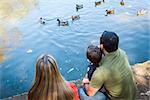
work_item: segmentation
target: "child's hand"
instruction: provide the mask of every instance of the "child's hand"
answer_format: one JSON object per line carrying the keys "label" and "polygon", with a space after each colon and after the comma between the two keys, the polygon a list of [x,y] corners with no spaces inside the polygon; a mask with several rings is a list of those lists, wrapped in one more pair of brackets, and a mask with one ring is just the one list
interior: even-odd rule
{"label": "child's hand", "polygon": [[88,78],[84,78],[82,81],[83,86],[85,84],[89,84],[89,79]]}

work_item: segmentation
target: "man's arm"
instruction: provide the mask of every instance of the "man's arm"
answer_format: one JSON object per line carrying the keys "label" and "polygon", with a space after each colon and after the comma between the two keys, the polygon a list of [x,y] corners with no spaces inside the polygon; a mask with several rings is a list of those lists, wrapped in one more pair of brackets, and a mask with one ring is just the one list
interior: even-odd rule
{"label": "man's arm", "polygon": [[97,91],[101,88],[104,83],[105,79],[104,76],[103,72],[104,74],[103,70],[99,69],[95,71],[90,82],[86,81],[85,81],[84,85],[85,84],[86,91],[89,96],[91,96],[95,95]]}
{"label": "man's arm", "polygon": [[90,84],[86,85],[86,89],[88,96],[94,96],[99,89],[94,88],[90,86],[88,85]]}

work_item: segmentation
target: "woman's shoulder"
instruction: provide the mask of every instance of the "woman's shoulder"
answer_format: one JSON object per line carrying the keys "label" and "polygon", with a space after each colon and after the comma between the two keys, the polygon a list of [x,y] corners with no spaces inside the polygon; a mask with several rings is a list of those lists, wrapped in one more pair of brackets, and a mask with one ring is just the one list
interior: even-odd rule
{"label": "woman's shoulder", "polygon": [[67,86],[72,87],[76,87],[76,85],[72,82],[66,82]]}
{"label": "woman's shoulder", "polygon": [[78,90],[75,84],[76,83],[70,82],[66,82],[67,86],[70,87],[74,94],[74,100],[79,100]]}

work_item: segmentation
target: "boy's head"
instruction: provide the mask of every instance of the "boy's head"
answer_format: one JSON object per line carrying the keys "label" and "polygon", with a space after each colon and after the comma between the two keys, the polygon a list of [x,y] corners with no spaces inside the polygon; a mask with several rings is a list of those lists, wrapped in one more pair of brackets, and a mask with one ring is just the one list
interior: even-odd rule
{"label": "boy's head", "polygon": [[87,49],[86,55],[88,60],[89,58],[90,62],[98,64],[101,60],[102,56],[102,52],[101,51],[99,47],[98,49],[98,46],[93,45],[89,45]]}

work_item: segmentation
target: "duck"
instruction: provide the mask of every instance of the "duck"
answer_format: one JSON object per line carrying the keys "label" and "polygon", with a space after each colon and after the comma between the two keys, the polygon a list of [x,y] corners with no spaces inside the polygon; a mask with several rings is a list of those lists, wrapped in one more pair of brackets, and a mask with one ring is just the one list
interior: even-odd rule
{"label": "duck", "polygon": [[79,20],[80,18],[80,16],[78,15],[74,16],[71,16],[72,21]]}
{"label": "duck", "polygon": [[137,11],[137,16],[142,16],[146,14],[144,13],[148,12],[144,9],[140,9],[142,10]]}
{"label": "duck", "polygon": [[60,19],[57,19],[59,27],[60,26],[69,26],[69,25],[68,21],[60,21]]}
{"label": "duck", "polygon": [[122,6],[126,5],[125,4],[123,0],[120,2],[121,7]]}
{"label": "duck", "polygon": [[83,8],[83,4],[79,5],[80,4],[76,4],[76,11],[78,11],[78,10]]}
{"label": "duck", "polygon": [[45,24],[45,22],[43,18],[41,17],[39,20],[39,21],[41,24]]}
{"label": "duck", "polygon": [[114,8],[113,10],[106,10],[106,15],[104,16],[107,16],[109,14],[114,14],[115,12]]}
{"label": "duck", "polygon": [[95,3],[95,7],[101,5],[102,2],[100,1],[96,2]]}

